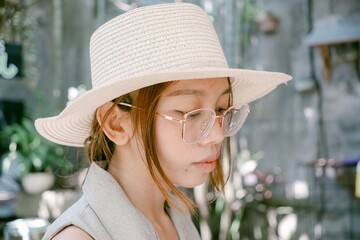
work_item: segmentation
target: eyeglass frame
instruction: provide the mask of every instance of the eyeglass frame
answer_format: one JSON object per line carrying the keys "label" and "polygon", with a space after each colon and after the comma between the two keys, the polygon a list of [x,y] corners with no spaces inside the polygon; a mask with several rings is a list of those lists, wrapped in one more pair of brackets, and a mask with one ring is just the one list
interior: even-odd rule
{"label": "eyeglass frame", "polygon": [[[208,136],[212,130],[216,121],[216,119],[221,118],[220,125],[221,128],[223,128],[223,122],[225,115],[228,111],[237,107],[242,108],[242,107],[246,107],[246,115],[244,118],[243,122],[239,128],[234,134],[228,135],[224,135],[225,137],[229,137],[235,135],[241,128],[251,110],[248,104],[234,104],[228,108],[222,113],[218,115],[216,113],[213,109],[205,108],[199,108],[183,114],[183,119],[178,119],[174,117],[156,112],[156,114],[162,117],[167,120],[173,121],[182,124],[182,138],[185,144],[196,144],[203,141],[204,139],[208,137]],[[185,129],[186,117],[192,113],[201,110],[207,110],[212,112],[213,113],[212,118],[212,122],[210,126],[207,131],[206,130],[200,138],[193,142],[187,142],[185,139]],[[119,105],[132,108],[143,109],[143,108],[138,107],[128,103],[123,102],[119,102],[118,105]]]}

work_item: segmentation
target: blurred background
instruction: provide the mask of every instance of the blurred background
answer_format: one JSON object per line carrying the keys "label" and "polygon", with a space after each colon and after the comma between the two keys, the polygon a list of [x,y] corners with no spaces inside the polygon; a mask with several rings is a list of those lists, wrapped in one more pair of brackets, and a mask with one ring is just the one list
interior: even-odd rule
{"label": "blurred background", "polygon": [[21,236],[30,235],[30,239],[39,239],[47,226],[81,195],[80,188],[87,162],[82,149],[66,148],[48,142],[37,135],[32,122],[36,118],[58,114],[67,104],[90,88],[89,40],[93,31],[107,20],[136,7],[169,2],[189,2],[199,5],[210,15],[218,34],[230,67],[284,72],[295,77],[288,85],[279,86],[274,92],[251,104],[252,112],[239,134],[232,140],[233,174],[228,183],[225,195],[216,195],[208,186],[200,186],[191,192],[199,207],[199,215],[193,217],[203,239],[310,239],[360,239],[360,200],[360,164],[358,180],[356,170],[360,154],[360,0],[185,0],[181,1],[135,0],[0,0],[0,232],[0,238],[17,239],[29,239]]}

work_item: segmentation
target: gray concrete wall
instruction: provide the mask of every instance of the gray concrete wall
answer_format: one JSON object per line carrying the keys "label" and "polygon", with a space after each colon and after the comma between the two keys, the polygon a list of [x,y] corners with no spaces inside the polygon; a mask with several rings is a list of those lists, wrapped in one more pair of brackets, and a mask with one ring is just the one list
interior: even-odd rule
{"label": "gray concrete wall", "polygon": [[[294,199],[294,183],[299,180],[307,181],[309,196],[303,203],[311,210],[298,213],[298,230],[293,239],[297,239],[301,234],[305,234],[311,239],[355,239],[359,236],[354,224],[359,219],[360,207],[359,200],[354,197],[355,167],[321,168],[313,166],[305,168],[304,163],[313,162],[320,158],[333,159],[340,161],[350,158],[360,158],[360,91],[360,81],[353,62],[339,61],[333,53],[332,58],[332,68],[330,81],[324,80],[322,60],[319,48],[313,48],[314,58],[314,77],[311,73],[310,48],[303,43],[308,33],[309,25],[307,1],[303,0],[286,1],[274,0],[272,1],[261,1],[263,9],[271,12],[279,18],[280,25],[276,34],[267,35],[255,30],[252,33],[252,43],[244,54],[248,68],[287,72],[295,77],[287,86],[280,86],[277,90],[265,97],[251,104],[253,111],[239,136],[247,140],[250,152],[255,153],[260,151],[264,152],[264,157],[259,163],[259,169],[265,173],[270,173],[281,168],[281,174],[284,178],[281,187],[288,192],[279,191],[279,195],[273,197],[284,200],[285,196],[290,196],[290,201],[299,203]],[[325,17],[336,14],[360,14],[360,1],[337,1],[313,0],[312,14],[314,26]]]}
{"label": "gray concrete wall", "polygon": [[[299,163],[313,161],[321,157],[342,160],[346,158],[360,156],[360,124],[358,110],[360,102],[359,88],[360,83],[354,67],[351,63],[334,63],[332,70],[332,79],[328,81],[324,80],[322,73],[322,64],[319,49],[314,47],[314,61],[315,77],[311,75],[309,55],[309,48],[304,42],[309,29],[307,1],[301,0],[288,1],[274,0],[262,2],[261,8],[272,13],[279,18],[279,28],[277,33],[270,35],[264,34],[255,29],[251,33],[251,43],[244,54],[246,68],[284,72],[294,76],[294,80],[287,85],[281,86],[273,92],[252,104],[253,111],[240,135],[248,140],[249,149],[254,153],[260,151],[264,151],[265,157],[259,166],[264,170],[269,170],[275,166],[279,166],[284,172],[285,178],[289,180],[296,178]],[[359,1],[332,1],[314,0],[312,12],[314,24],[323,17],[333,14],[343,14],[360,11]],[[311,88],[315,83],[319,84],[320,89]],[[323,133],[318,128],[323,120]],[[323,111],[319,112],[319,103],[322,103]],[[230,48],[233,46],[224,44],[224,48]]]}

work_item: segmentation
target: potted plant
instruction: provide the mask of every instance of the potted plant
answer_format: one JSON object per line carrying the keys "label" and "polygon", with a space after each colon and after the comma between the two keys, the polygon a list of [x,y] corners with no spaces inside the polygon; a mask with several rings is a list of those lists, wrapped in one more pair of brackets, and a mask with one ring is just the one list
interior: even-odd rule
{"label": "potted plant", "polygon": [[13,124],[6,127],[3,132],[9,140],[9,152],[8,154],[12,159],[17,158],[21,183],[25,192],[32,194],[40,193],[52,187],[55,180],[54,172],[63,174],[72,170],[73,166],[70,161],[65,160],[64,155],[64,150],[62,146],[56,144],[46,140],[39,135],[36,130],[32,121],[25,117],[20,123]]}

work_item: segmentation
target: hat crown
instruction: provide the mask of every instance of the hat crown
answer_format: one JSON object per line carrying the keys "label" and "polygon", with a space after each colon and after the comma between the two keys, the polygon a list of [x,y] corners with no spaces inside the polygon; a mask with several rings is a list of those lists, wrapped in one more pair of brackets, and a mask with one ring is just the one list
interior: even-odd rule
{"label": "hat crown", "polygon": [[197,68],[228,68],[224,54],[212,23],[208,15],[199,7],[193,4],[175,3],[173,4],[163,4],[134,9],[115,18],[106,23],[96,30],[91,38],[90,44],[90,48],[92,83],[94,88],[141,75],[159,72],[169,72],[174,71],[189,70]]}

